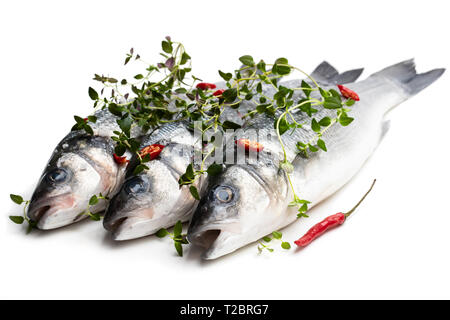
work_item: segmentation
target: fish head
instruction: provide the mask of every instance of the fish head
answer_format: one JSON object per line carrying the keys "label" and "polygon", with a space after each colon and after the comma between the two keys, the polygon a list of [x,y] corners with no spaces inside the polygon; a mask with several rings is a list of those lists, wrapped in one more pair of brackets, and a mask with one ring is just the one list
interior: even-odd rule
{"label": "fish head", "polygon": [[[188,219],[198,203],[190,193],[188,185],[180,187],[178,182],[180,177],[185,171],[191,160],[190,153],[179,152],[179,144],[168,144],[162,151],[157,158],[146,163],[148,169],[136,175],[132,175],[127,178],[119,191],[111,200],[108,205],[103,222],[104,228],[111,232],[113,240],[127,240],[141,237],[155,233],[160,229],[172,226],[179,220],[184,221]],[[196,185],[200,185],[204,179],[199,179]]]}
{"label": "fish head", "polygon": [[251,165],[231,165],[210,184],[209,192],[202,198],[192,218],[188,231],[188,239],[191,243],[207,248],[203,255],[203,259],[214,259],[234,251],[246,244],[253,242],[272,231],[265,231],[273,227],[274,222],[277,218],[277,211],[280,206],[281,200],[285,198],[287,189],[285,178],[274,164],[261,163],[255,166]]}
{"label": "fish head", "polygon": [[[84,213],[88,207],[89,200],[92,196],[100,193],[107,195],[110,189],[114,187],[117,168],[110,153],[101,145],[92,147],[96,143],[102,143],[103,139],[91,138],[85,139],[74,139],[70,141],[63,141],[64,148],[58,147],[51,158],[44,171],[32,196],[27,213],[30,219],[37,223],[38,229],[53,229],[67,225],[87,217]],[[102,200],[97,205],[90,207],[91,212],[95,212],[105,204]]]}

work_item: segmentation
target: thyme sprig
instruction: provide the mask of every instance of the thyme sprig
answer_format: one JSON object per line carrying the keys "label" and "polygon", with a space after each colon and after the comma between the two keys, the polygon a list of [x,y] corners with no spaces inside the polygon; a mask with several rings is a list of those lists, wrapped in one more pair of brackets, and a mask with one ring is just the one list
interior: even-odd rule
{"label": "thyme sprig", "polygon": [[10,194],[10,199],[15,203],[19,205],[23,205],[23,215],[19,216],[9,216],[9,219],[13,222],[17,224],[23,224],[25,221],[28,225],[26,233],[28,233],[27,234],[31,232],[33,228],[37,227],[37,223],[29,218],[28,217],[26,213],[27,212],[27,208],[30,202],[30,200],[24,200],[22,196],[13,194]]}
{"label": "thyme sprig", "polygon": [[175,225],[173,229],[173,233],[170,233],[167,229],[163,228],[159,230],[156,234],[157,237],[162,238],[168,236],[173,240],[175,248],[179,256],[182,257],[183,255],[183,249],[182,245],[185,244],[189,244],[188,240],[186,238],[186,234],[182,234],[182,223],[179,219]]}
{"label": "thyme sprig", "polygon": [[290,243],[286,241],[283,241],[282,237],[282,233],[278,231],[273,231],[271,235],[266,236],[261,239],[264,241],[260,241],[259,240],[257,249],[260,254],[265,250],[269,252],[273,252],[274,250],[270,244],[272,240],[278,240],[280,243],[281,248],[286,249],[284,250],[289,250],[291,247]]}

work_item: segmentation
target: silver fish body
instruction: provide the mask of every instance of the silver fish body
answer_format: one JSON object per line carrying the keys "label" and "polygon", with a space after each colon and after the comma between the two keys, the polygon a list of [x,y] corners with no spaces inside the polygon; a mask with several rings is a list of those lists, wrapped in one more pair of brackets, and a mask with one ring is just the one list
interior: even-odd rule
{"label": "silver fish body", "polygon": [[[80,130],[71,132],[58,144],[46,166],[31,199],[27,214],[29,218],[36,222],[39,229],[52,229],[68,225],[87,217],[83,212],[87,209],[90,197],[101,193],[106,196],[114,194],[123,181],[125,172],[125,166],[116,164],[113,158],[114,144],[111,138],[114,130],[120,130],[116,122],[117,118],[107,111],[99,111],[95,113],[97,119],[96,123],[90,123],[94,133],[92,136]],[[98,204],[90,208],[92,213],[104,210],[106,203],[101,199]],[[132,133],[138,135],[136,130]]]}
{"label": "silver fish body", "polygon": [[[359,94],[360,101],[355,104],[349,114],[356,119],[348,126],[333,125],[323,136],[329,151],[313,153],[306,157],[297,154],[296,145],[297,141],[307,142],[314,138],[314,133],[307,125],[292,134],[286,133],[281,137],[286,147],[287,159],[293,162],[294,170],[291,177],[294,189],[301,198],[311,201],[311,208],[334,193],[354,176],[377,147],[387,127],[384,117],[386,112],[420,91],[433,82],[443,73],[445,69],[438,69],[422,74],[417,74],[412,60],[392,66],[374,74],[365,80],[346,85]],[[273,124],[273,119],[257,120],[255,127],[262,131],[259,142],[264,145],[264,150],[260,152],[258,161],[228,166],[224,172],[212,182],[209,192],[202,200],[191,221],[188,232],[188,238],[192,243],[206,247],[203,258],[214,259],[227,254],[259,239],[275,230],[279,230],[297,219],[296,208],[287,207],[293,197],[285,172],[279,168],[279,163],[283,158],[283,152],[274,134],[263,133]],[[323,109],[313,116],[319,120],[323,117],[336,115],[332,110]]]}

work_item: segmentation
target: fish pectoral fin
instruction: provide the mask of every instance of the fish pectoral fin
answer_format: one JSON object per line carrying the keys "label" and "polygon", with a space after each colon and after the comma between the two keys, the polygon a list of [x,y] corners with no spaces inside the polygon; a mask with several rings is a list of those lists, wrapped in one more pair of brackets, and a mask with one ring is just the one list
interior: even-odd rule
{"label": "fish pectoral fin", "polygon": [[391,125],[391,121],[390,120],[386,120],[382,122],[382,126],[380,138],[380,142],[384,138],[386,134],[389,130]]}

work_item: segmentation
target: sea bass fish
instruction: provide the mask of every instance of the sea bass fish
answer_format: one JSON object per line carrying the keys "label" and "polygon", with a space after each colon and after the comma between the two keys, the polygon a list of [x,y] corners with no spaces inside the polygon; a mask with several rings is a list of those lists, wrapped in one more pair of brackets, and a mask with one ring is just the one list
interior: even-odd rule
{"label": "sea bass fish", "polygon": [[[308,157],[297,153],[296,146],[297,141],[307,142],[314,138],[315,134],[310,127],[305,126],[290,134],[284,134],[282,138],[286,148],[287,159],[293,163],[294,170],[291,176],[294,190],[301,198],[311,201],[310,208],[327,198],[348,182],[360,169],[379,144],[388,127],[385,116],[388,111],[417,93],[432,83],[442,75],[445,69],[437,69],[421,74],[416,74],[414,60],[409,60],[387,68],[370,76],[366,80],[349,84],[348,87],[359,95],[360,101],[355,104],[349,114],[355,119],[348,127],[334,125],[321,137],[326,142],[327,152],[310,153]],[[279,162],[284,159],[280,144],[274,139],[267,139],[268,133],[259,135],[259,141],[265,148],[259,155],[259,159],[255,164],[247,161],[243,164],[230,165],[213,181],[206,196],[202,199],[191,221],[188,231],[188,240],[193,243],[205,247],[203,259],[214,259],[232,252],[294,222],[297,218],[296,208],[287,206],[294,198],[285,172],[279,168]],[[255,127],[265,131],[273,125],[273,119],[268,118],[256,121]],[[333,110],[323,109],[313,116],[319,120],[326,116],[334,117]]]}
{"label": "sea bass fish", "polygon": [[[201,152],[201,144],[194,145],[198,142],[189,126],[188,122],[167,124],[153,134],[145,137],[142,142],[141,147],[157,143],[165,146],[158,158],[147,163],[149,169],[137,175],[129,175],[117,195],[112,198],[107,208],[104,219],[104,227],[112,233],[113,240],[125,240],[137,238],[152,234],[163,228],[172,227],[179,219],[183,222],[190,219],[198,204],[191,194],[188,186],[179,187],[178,180],[192,161],[194,152]],[[346,83],[355,81],[362,72],[361,68],[339,74],[328,62],[323,62],[311,73],[319,82],[328,83]],[[222,121],[227,120],[243,125],[243,121],[235,110],[228,108],[222,115]],[[205,176],[196,181],[195,185],[201,197],[206,189],[207,180]],[[242,103],[239,111],[243,113],[250,108],[254,108],[254,104]],[[287,86],[298,86],[298,81],[289,80],[283,84]],[[264,93],[273,90],[272,86],[264,85]],[[225,87],[225,83],[219,83],[217,88]],[[134,169],[130,166],[130,172]]]}
{"label": "sea bass fish", "polygon": [[[72,131],[58,144],[49,160],[34,192],[27,213],[29,218],[36,222],[39,229],[52,229],[68,225],[87,217],[83,212],[87,209],[90,197],[100,193],[105,196],[110,196],[115,193],[122,183],[125,175],[125,165],[120,165],[115,162],[113,157],[114,149],[114,143],[111,138],[114,130],[121,130],[115,120],[119,119],[106,110],[102,110],[94,113],[98,120],[94,123],[89,123],[94,132],[92,136],[81,130]],[[106,204],[102,199],[89,210],[93,213],[104,210]],[[132,135],[138,135],[138,130],[133,130]]]}

